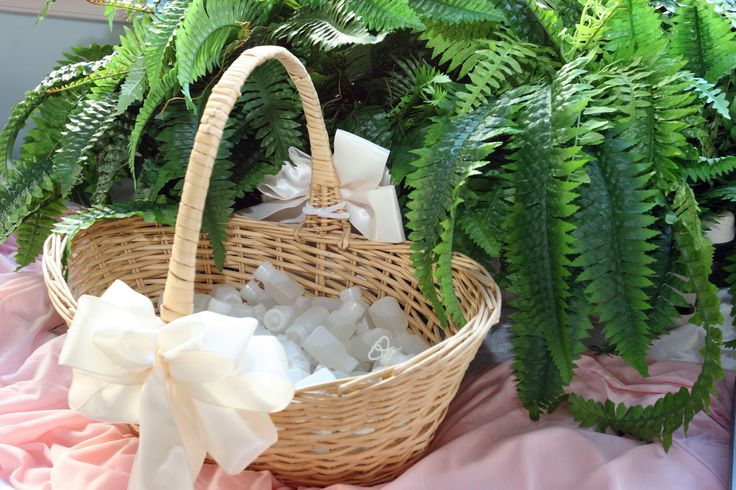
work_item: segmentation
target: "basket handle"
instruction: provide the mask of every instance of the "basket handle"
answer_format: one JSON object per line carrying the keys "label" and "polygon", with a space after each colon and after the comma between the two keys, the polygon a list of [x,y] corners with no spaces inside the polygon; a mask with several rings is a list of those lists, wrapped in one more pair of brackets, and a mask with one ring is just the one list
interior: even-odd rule
{"label": "basket handle", "polygon": [[[283,65],[297,88],[306,118],[312,159],[312,174],[309,203],[316,208],[331,206],[341,202],[339,184],[333,164],[329,140],[318,97],[308,73],[299,60],[287,50],[278,46],[260,46],[245,50],[227,70],[212,90],[200,122],[189,161],[176,221],[175,234],[160,314],[165,323],[192,313],[196,259],[204,205],[217,152],[229,115],[241,93],[241,87],[255,68],[270,59],[276,59]],[[343,230],[342,243],[350,230],[347,220],[308,215],[296,233],[301,233],[302,228],[316,229],[320,236],[337,229]]]}

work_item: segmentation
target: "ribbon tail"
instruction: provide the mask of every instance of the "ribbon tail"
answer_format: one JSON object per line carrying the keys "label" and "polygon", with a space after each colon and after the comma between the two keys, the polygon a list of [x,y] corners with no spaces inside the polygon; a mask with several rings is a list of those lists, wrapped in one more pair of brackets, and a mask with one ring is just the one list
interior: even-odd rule
{"label": "ribbon tail", "polygon": [[[139,446],[131,473],[128,490],[189,490],[194,488],[193,484],[201,468],[206,452],[198,437],[192,437],[193,426],[183,427],[177,424],[174,410],[181,413],[183,408],[178,406],[184,397],[177,397],[176,408],[172,406],[164,378],[159,370],[154,370],[144,385],[141,400]],[[185,445],[184,439],[188,439]]]}
{"label": "ribbon tail", "polygon": [[350,215],[350,222],[358,231],[372,241],[391,243],[399,243],[405,240],[403,225],[394,185],[389,185],[372,190],[353,194],[346,198],[347,204],[347,210]]}
{"label": "ribbon tail", "polygon": [[279,221],[285,223],[298,223],[304,220],[305,215],[302,211],[303,205],[308,199],[306,196],[288,200],[278,200],[270,199],[266,200],[262,203],[243,210],[238,213],[243,215],[248,218],[258,220],[268,219],[272,221]]}

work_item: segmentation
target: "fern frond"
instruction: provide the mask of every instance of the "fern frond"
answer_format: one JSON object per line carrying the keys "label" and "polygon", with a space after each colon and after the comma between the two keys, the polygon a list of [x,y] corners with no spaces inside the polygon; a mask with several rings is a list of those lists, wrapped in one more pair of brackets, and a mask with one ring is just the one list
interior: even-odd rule
{"label": "fern frond", "polygon": [[139,216],[150,222],[154,222],[174,226],[176,219],[177,205],[170,205],[154,202],[126,201],[126,202],[104,205],[95,205],[74,214],[63,217],[53,228],[53,232],[67,235],[71,239],[80,231],[88,228],[100,220],[113,219],[121,219],[134,216]]}
{"label": "fern frond", "polygon": [[110,92],[106,94],[101,94],[99,99],[89,97],[80,103],[78,110],[71,114],[66,124],[61,143],[53,158],[52,178],[59,185],[60,193],[65,197],[76,183],[83,168],[89,161],[88,153],[116,117],[117,93]]}
{"label": "fern frond", "polygon": [[[398,69],[392,72],[387,83],[389,90],[388,102],[392,107],[389,116],[395,117],[407,112],[417,113],[423,110],[422,104],[416,104],[420,101],[426,101],[429,90],[433,87],[451,83],[451,79],[436,68],[421,59],[409,57],[397,60]],[[405,121],[405,126],[411,125]]]}
{"label": "fern frond", "polygon": [[183,19],[186,12],[193,0],[170,0],[155,14],[145,35],[144,62],[149,84],[153,86],[159,83],[162,73],[168,69],[167,62],[167,51],[172,46],[176,32]]}
{"label": "fern frond", "polygon": [[486,102],[492,96],[497,96],[509,87],[511,81],[529,77],[535,72],[538,67],[548,70],[554,66],[554,61],[547,57],[545,49],[529,43],[524,43],[510,36],[498,34],[498,39],[481,42],[482,49],[476,52],[477,62],[469,75],[470,81],[463,90],[457,93],[458,102],[457,113],[463,114]]}
{"label": "fern frond", "polygon": [[660,439],[666,451],[672,443],[672,434],[683,425],[686,432],[689,423],[698,412],[709,407],[710,397],[714,390],[714,383],[723,376],[720,360],[721,350],[721,330],[716,326],[721,323],[720,304],[715,287],[708,280],[712,263],[712,247],[703,236],[702,227],[697,212],[697,204],[691,189],[685,184],[680,183],[675,190],[674,209],[678,219],[675,225],[675,239],[684,259],[684,263],[690,283],[697,296],[698,308],[692,322],[702,324],[706,333],[703,347],[700,352],[704,359],[701,371],[690,392],[684,387],[674,393],[669,393],[648,407],[636,406],[627,407],[622,403],[616,405],[609,400],[604,404],[583,398],[573,394],[569,396],[570,410],[583,426],[596,426],[600,431],[608,428],[632,435],[643,440]]}
{"label": "fern frond", "polygon": [[62,138],[62,132],[69,114],[76,109],[78,101],[76,94],[64,93],[46,98],[31,117],[34,124],[27,132],[20,150],[20,159],[25,160],[39,159],[50,163],[54,153]]}
{"label": "fern frond", "polygon": [[449,74],[458,69],[458,79],[465,77],[482,57],[478,52],[482,48],[483,40],[492,37],[495,29],[492,25],[481,23],[470,24],[461,29],[456,26],[439,24],[427,21],[427,28],[420,34],[419,39],[425,41],[427,48],[431,49],[433,58],[438,59],[437,64],[442,65],[449,63],[446,69]]}
{"label": "fern frond", "polygon": [[135,159],[137,148],[146,126],[150,119],[154,114],[160,105],[170,98],[174,96],[178,86],[176,65],[162,77],[161,82],[151,89],[147,95],[142,106],[137,115],[133,129],[130,135],[128,162],[131,173],[135,173]]}
{"label": "fern frond", "polygon": [[12,108],[8,121],[0,134],[0,150],[4,158],[6,168],[12,162],[15,143],[19,132],[24,127],[27,120],[38,107],[48,94],[48,90],[70,82],[75,79],[83,77],[100,70],[109,62],[110,57],[106,57],[101,60],[95,61],[86,61],[64,65],[51,73],[33,90],[26,93],[23,100]]}
{"label": "fern frond", "polygon": [[380,31],[386,30],[386,31],[404,28],[420,29],[424,27],[414,11],[408,6],[408,0],[357,0],[351,3],[350,8],[360,15],[363,21],[368,28]]}
{"label": "fern frond", "polygon": [[225,0],[194,0],[186,12],[183,20],[177,29],[175,42],[178,71],[178,79],[183,92],[188,99],[190,98],[190,85],[211,70],[221,62],[223,47],[237,36],[251,23],[255,23],[265,12],[264,5],[249,2]]}
{"label": "fern frond", "polygon": [[145,68],[143,62],[143,58],[138,58],[130,67],[125,80],[121,87],[116,112],[118,114],[125,112],[131,105],[142,100],[147,89],[148,81],[147,83]]}
{"label": "fern frond", "polygon": [[433,21],[448,24],[456,24],[487,21],[494,21],[499,22],[504,20],[503,16],[489,0],[409,0],[409,6],[422,18],[432,19]]}
{"label": "fern frond", "polygon": [[225,159],[218,159],[215,163],[203,211],[202,224],[202,231],[207,234],[212,248],[214,261],[217,268],[222,269],[224,265],[226,251],[225,244],[227,237],[227,225],[233,212],[237,192],[232,177],[232,162]]}
{"label": "fern frond", "polygon": [[484,194],[480,200],[472,207],[463,206],[459,210],[459,222],[463,230],[476,246],[492,258],[499,258],[502,244],[505,240],[505,231],[503,227],[509,208],[505,195],[507,191],[503,186],[499,185],[492,190]]}
{"label": "fern frond", "polygon": [[374,44],[384,40],[385,32],[374,35],[367,30],[360,17],[353,12],[349,11],[345,1],[339,1],[308,5],[301,8],[291,17],[274,31],[274,35],[279,39],[285,39],[292,43],[307,46],[314,46],[324,50],[331,50],[345,45],[366,44]]}
{"label": "fern frond", "polygon": [[575,233],[578,256],[574,264],[584,269],[577,279],[586,284],[585,294],[603,326],[603,334],[625,360],[644,376],[648,373],[645,358],[650,339],[647,312],[650,308],[646,289],[652,285],[651,277],[653,272],[649,266],[654,260],[647,254],[655,248],[649,241],[656,233],[652,228],[655,218],[649,213],[654,205],[653,191],[644,190],[650,176],[640,154],[633,150],[635,143],[622,127],[607,131],[605,140],[598,153],[598,158],[589,162],[586,167],[590,180],[581,190],[580,209],[576,215],[577,227]]}
{"label": "fern frond", "polygon": [[717,179],[733,172],[736,168],[736,157],[732,156],[724,156],[726,157],[709,158],[701,157],[696,166],[688,166],[685,170],[685,174],[688,179],[694,182],[706,182],[710,183]]}
{"label": "fern frond", "polygon": [[17,252],[15,256],[15,261],[19,268],[29,264],[35,261],[42,251],[44,242],[50,233],[54,225],[62,215],[66,208],[64,200],[53,201],[42,206],[26,218],[16,230],[16,239],[18,246]]}
{"label": "fern frond", "polygon": [[640,57],[657,62],[661,62],[660,58],[665,54],[667,47],[667,39],[662,28],[660,19],[656,11],[649,4],[647,0],[619,0],[616,10],[605,25],[606,50],[613,53],[613,58],[619,60],[631,60]]}
{"label": "fern frond", "polygon": [[729,22],[714,10],[713,5],[704,0],[686,0],[679,7],[674,18],[671,33],[670,54],[677,56],[682,56],[687,62],[685,67],[696,75],[712,83],[716,83],[720,79],[731,72],[736,66],[736,37]]}
{"label": "fern frond", "polygon": [[681,278],[686,273],[679,260],[679,253],[676,248],[672,226],[667,226],[655,242],[656,249],[652,256],[654,260],[652,267],[654,274],[652,278],[653,285],[647,289],[649,302],[652,306],[652,310],[649,314],[649,323],[652,339],[667,332],[672,325],[672,320],[679,316],[678,307],[686,307],[687,303],[681,294],[689,291],[686,283]]}
{"label": "fern frond", "polygon": [[108,196],[117,176],[127,163],[127,149],[128,137],[132,125],[128,118],[119,118],[114,120],[105,137],[96,145],[95,150],[99,150],[96,159],[96,167],[95,171],[96,177],[92,199],[93,204],[100,204],[107,200]]}
{"label": "fern frond", "polygon": [[726,98],[726,94],[713,84],[701,78],[693,77],[691,80],[691,89],[695,91],[698,95],[698,97],[702,99],[716,111],[722,118],[729,120],[731,119],[729,107],[730,103]]}
{"label": "fern frond", "polygon": [[280,162],[288,159],[288,150],[291,145],[300,148],[304,146],[304,139],[300,130],[302,116],[296,92],[289,78],[284,76],[282,65],[275,61],[270,61],[256,68],[244,85],[238,104],[242,104],[239,109],[244,115],[244,120],[252,129],[256,137],[261,143],[265,158]]}
{"label": "fern frond", "polygon": [[38,209],[46,195],[53,190],[53,184],[47,172],[46,162],[38,159],[16,161],[14,167],[7,172],[0,184],[0,241],[4,241],[26,217]]}
{"label": "fern frond", "polygon": [[[577,207],[571,203],[578,197],[575,190],[581,183],[580,169],[589,159],[581,146],[598,144],[602,137],[597,131],[601,124],[594,120],[581,120],[582,112],[591,100],[590,86],[576,81],[586,72],[582,67],[590,60],[582,58],[561,68],[552,84],[529,88],[534,90],[520,105],[521,109],[517,118],[518,133],[512,135],[511,144],[515,151],[508,166],[509,178],[515,190],[513,206],[505,227],[509,230],[506,247],[510,273],[514,278],[514,292],[519,295],[514,305],[519,309],[513,325],[521,343],[523,336],[543,335],[554,365],[546,368],[558,371],[554,378],[568,384],[572,376],[574,353],[578,347],[568,320],[570,292],[569,282],[574,227],[570,220]],[[524,372],[517,372],[519,389],[531,393],[558,393],[560,386],[541,389],[532,387],[541,380],[526,377]],[[524,404],[532,414],[553,403],[552,399],[528,399]]]}
{"label": "fern frond", "polygon": [[150,1],[122,0],[85,0],[89,3],[101,6],[116,8],[141,12],[151,13],[155,11],[155,3]]}
{"label": "fern frond", "polygon": [[[499,143],[490,141],[508,131],[509,126],[500,111],[503,107],[490,105],[455,119],[438,119],[428,128],[422,149],[413,151],[418,157],[412,164],[414,170],[406,179],[407,185],[413,189],[409,195],[407,220],[413,252],[412,259],[421,289],[432,302],[442,322],[446,321],[443,308],[435,291],[434,276],[432,266],[438,259],[438,253],[445,255],[445,264],[451,252],[451,243],[443,245],[443,239],[451,239],[450,228],[454,226],[452,217],[460,200],[460,192],[469,177],[485,164],[485,159]],[[450,314],[459,322],[462,318],[455,295],[450,291],[451,285],[446,283],[442,293]]]}

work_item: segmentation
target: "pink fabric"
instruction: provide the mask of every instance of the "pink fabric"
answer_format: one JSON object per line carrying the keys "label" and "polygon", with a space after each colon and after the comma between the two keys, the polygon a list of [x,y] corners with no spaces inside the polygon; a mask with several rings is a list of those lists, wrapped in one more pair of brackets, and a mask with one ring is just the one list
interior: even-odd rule
{"label": "pink fabric", "polygon": [[[660,446],[579,428],[562,409],[536,423],[529,420],[516,397],[509,363],[503,363],[465,382],[438,434],[428,455],[395,481],[378,487],[387,490],[458,489],[621,489],[725,489],[728,480],[729,438],[732,374],[719,384],[719,395],[708,414],[699,414],[691,425],[688,439],[679,431],[668,454]],[[138,441],[126,427],[95,422],[68,410],[66,398],[71,372],[57,365],[57,357],[65,336],[54,337],[47,332],[62,321],[52,312],[40,274],[33,272],[0,274],[0,478],[18,489],[93,490],[125,489]],[[594,398],[608,396],[617,401],[651,402],[665,392],[691,385],[700,367],[683,362],[660,362],[650,365],[651,377],[643,380],[616,358],[583,356],[573,388]],[[197,482],[197,490],[232,489],[267,490],[288,488],[266,472],[245,472],[236,476],[228,476],[215,466],[206,464]],[[334,485],[331,490],[356,490],[349,485]]]}

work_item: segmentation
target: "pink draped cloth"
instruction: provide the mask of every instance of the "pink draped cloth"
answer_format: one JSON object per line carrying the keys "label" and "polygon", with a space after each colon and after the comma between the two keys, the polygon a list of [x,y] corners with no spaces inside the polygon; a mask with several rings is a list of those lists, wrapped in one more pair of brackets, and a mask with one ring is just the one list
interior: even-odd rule
{"label": "pink draped cloth", "polygon": [[[578,427],[563,408],[537,422],[531,422],[516,396],[509,363],[503,363],[465,381],[427,455],[394,481],[377,487],[385,490],[596,489],[634,490],[639,489],[724,489],[728,484],[731,389],[735,378],[730,372],[720,384],[709,413],[700,413],[692,423],[687,438],[679,431],[668,454],[657,444],[646,444],[627,438]],[[12,267],[12,243],[0,245],[0,489],[4,482],[17,489],[94,490],[125,489],[138,441],[127,427],[96,422],[69,410],[66,400],[71,371],[58,365],[57,357],[65,338],[48,332],[62,322],[52,309],[37,267],[18,273],[8,272]],[[691,387],[700,366],[684,362],[658,362],[650,365],[651,378],[643,379],[617,358],[583,356],[572,389],[589,397],[644,404],[682,386]],[[195,486],[200,490],[263,490],[288,489],[269,473],[247,471],[235,476],[226,475],[214,465],[206,464]],[[333,485],[331,490],[356,490],[352,485]]]}

